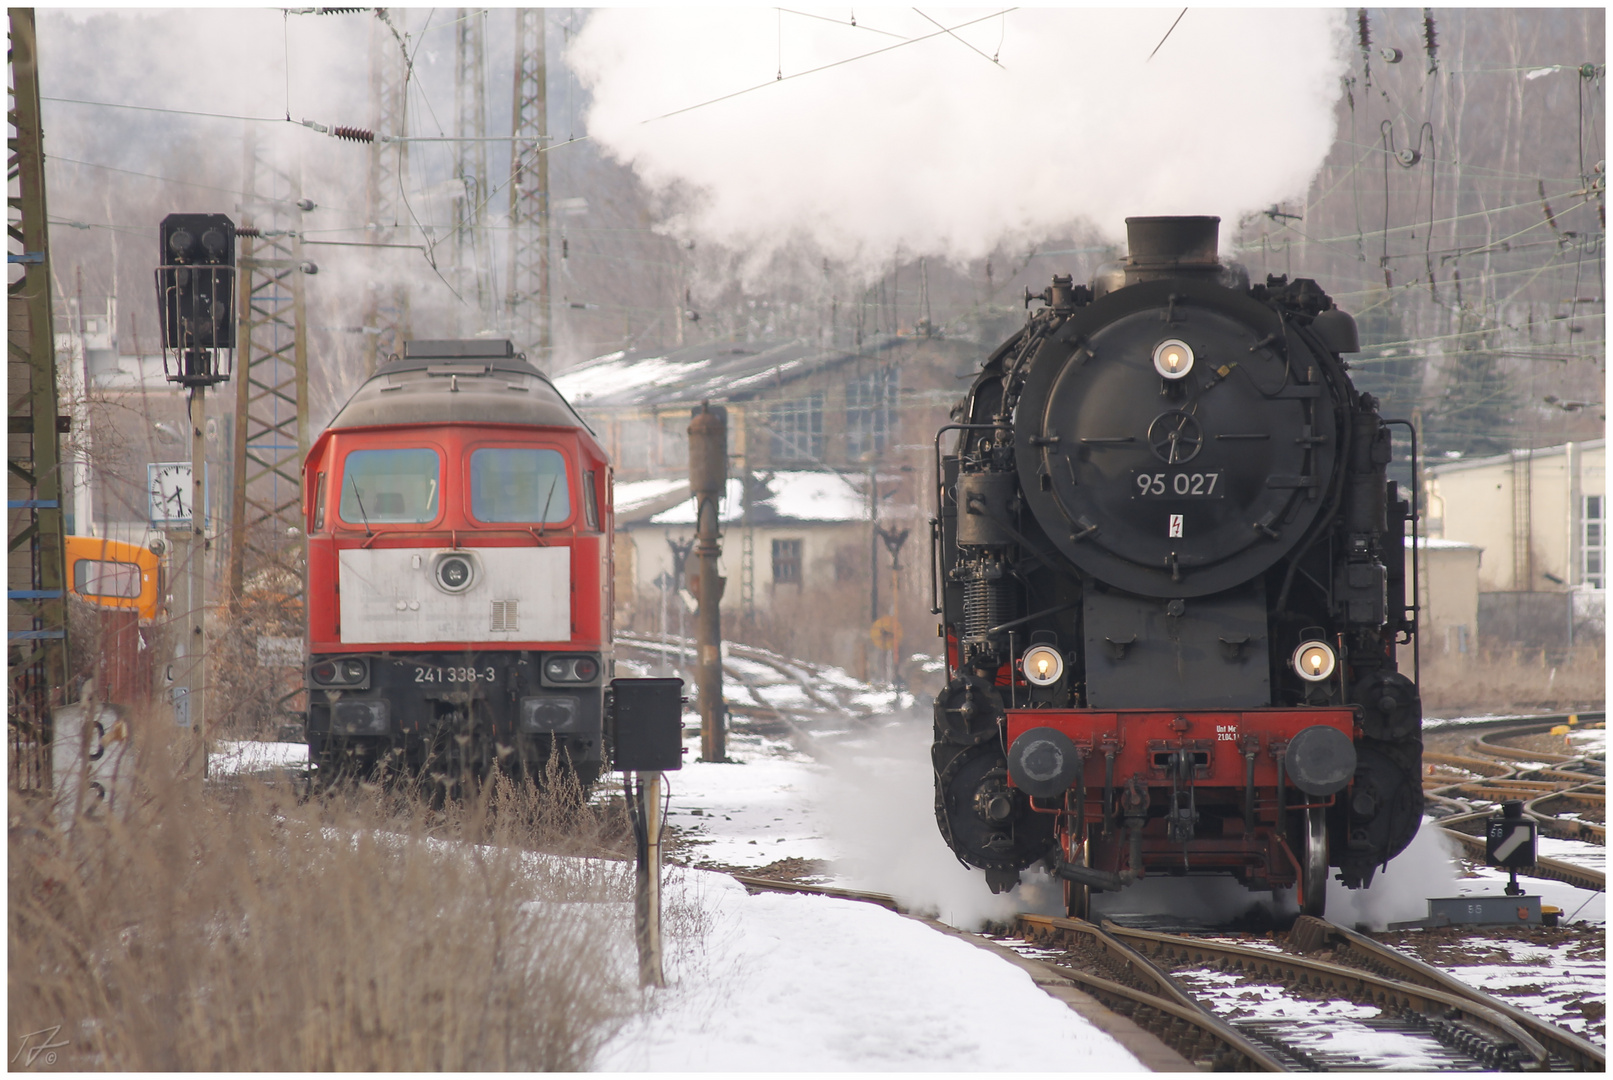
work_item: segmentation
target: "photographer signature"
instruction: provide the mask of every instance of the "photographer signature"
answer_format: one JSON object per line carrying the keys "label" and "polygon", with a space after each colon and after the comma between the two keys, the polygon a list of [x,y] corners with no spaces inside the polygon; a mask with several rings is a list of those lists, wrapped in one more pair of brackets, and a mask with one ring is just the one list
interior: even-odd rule
{"label": "photographer signature", "polygon": [[70,1044],[70,1040],[63,1039],[59,1042],[52,1041],[57,1037],[63,1026],[59,1024],[52,1027],[19,1036],[19,1049],[10,1061],[14,1066],[21,1058],[25,1067],[31,1067],[43,1056],[43,1063],[48,1066],[54,1066],[59,1058],[55,1051]]}

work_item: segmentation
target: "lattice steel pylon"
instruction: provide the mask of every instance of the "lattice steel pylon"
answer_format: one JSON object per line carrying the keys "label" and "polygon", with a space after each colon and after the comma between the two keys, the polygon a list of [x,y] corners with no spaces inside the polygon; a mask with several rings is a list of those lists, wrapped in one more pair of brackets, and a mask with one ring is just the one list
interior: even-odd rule
{"label": "lattice steel pylon", "polygon": [[[403,212],[401,191],[408,178],[408,142],[386,142],[380,136],[406,134],[409,67],[401,25],[405,9],[377,8],[371,28],[370,57],[372,126],[378,137],[370,146],[366,220],[370,240],[375,243],[396,243]],[[405,282],[372,281],[366,301],[364,322],[366,374],[372,374],[379,362],[394,353],[401,353],[401,341],[409,335],[409,295]]]}
{"label": "lattice steel pylon", "polygon": [[68,677],[61,467],[44,170],[34,10],[10,9],[8,132],[8,361],[7,366],[8,526],[8,783],[16,791],[51,792],[50,708],[65,702]]}
{"label": "lattice steel pylon", "polygon": [[465,336],[492,327],[491,276],[488,271],[490,249],[481,230],[488,190],[487,120],[485,60],[485,9],[459,9],[456,24],[455,106],[454,135],[463,141],[456,143],[455,176],[462,189],[456,197],[454,244],[455,283],[468,303],[474,296],[475,324],[467,327],[462,317],[460,330]]}
{"label": "lattice steel pylon", "polygon": [[505,303],[509,326],[518,346],[533,349],[540,365],[551,361],[549,195],[547,148],[547,78],[545,29],[546,9],[519,9],[515,9],[515,45],[510,192],[509,268]]}
{"label": "lattice steel pylon", "polygon": [[250,124],[246,135],[238,265],[240,294],[231,512],[232,538],[229,569],[230,600],[238,608],[246,586],[266,572],[275,580],[263,583],[277,594],[300,599],[305,592],[301,542],[293,530],[302,528],[300,467],[309,445],[306,323],[299,176],[273,161]]}

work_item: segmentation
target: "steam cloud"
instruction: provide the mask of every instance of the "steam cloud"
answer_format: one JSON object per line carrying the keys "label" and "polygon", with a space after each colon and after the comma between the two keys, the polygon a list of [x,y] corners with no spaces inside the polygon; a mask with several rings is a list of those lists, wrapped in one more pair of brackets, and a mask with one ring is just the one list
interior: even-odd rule
{"label": "steam cloud", "polygon": [[[1014,10],[944,34],[917,13],[876,8],[853,27],[774,10],[664,8],[596,11],[566,54],[593,97],[589,131],[673,208],[672,228],[746,253],[753,271],[790,244],[807,239],[833,259],[867,269],[901,251],[961,261],[988,255],[999,243],[1029,236],[1068,235],[1083,225],[1119,240],[1126,215],[1212,212],[1226,219],[1302,193],[1331,146],[1345,39],[1341,13],[1317,10],[1191,10],[1149,61],[1175,15],[1167,10]],[[949,28],[993,14],[984,10],[929,12]],[[788,76],[893,45],[890,51],[791,80]],[[760,89],[663,119],[653,118],[757,85]],[[937,35],[906,46],[876,29],[909,38]]]}
{"label": "steam cloud", "polygon": [[814,750],[833,768],[826,805],[832,839],[848,855],[839,868],[850,876],[853,887],[888,893],[914,910],[931,913],[954,926],[971,929],[989,920],[1003,921],[1024,910],[1062,915],[1062,888],[1039,869],[1026,872],[1019,888],[1007,894],[991,894],[980,871],[963,866],[944,843],[933,812],[933,777],[929,759],[930,719],[914,711],[855,744]]}

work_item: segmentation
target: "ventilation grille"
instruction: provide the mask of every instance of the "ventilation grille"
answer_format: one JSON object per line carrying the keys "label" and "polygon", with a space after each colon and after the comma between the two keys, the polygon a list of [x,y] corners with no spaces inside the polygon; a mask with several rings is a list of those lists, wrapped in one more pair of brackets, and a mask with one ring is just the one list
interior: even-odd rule
{"label": "ventilation grille", "polygon": [[497,632],[515,631],[519,629],[518,622],[518,600],[509,600],[497,601],[491,601],[491,616],[490,631]]}

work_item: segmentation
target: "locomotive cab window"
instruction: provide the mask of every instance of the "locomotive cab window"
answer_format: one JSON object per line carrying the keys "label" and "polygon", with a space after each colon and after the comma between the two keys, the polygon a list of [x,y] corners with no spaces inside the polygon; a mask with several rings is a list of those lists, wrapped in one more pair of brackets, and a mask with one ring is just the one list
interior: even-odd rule
{"label": "locomotive cab window", "polygon": [[317,475],[314,497],[314,508],[312,528],[311,532],[318,533],[323,532],[325,520],[325,473],[320,471]]}
{"label": "locomotive cab window", "polygon": [[585,519],[588,528],[597,530],[599,526],[598,504],[596,488],[597,473],[593,471],[584,472],[583,496]]}
{"label": "locomotive cab window", "polygon": [[339,511],[341,519],[348,524],[362,526],[380,523],[428,523],[437,519],[440,469],[438,455],[434,450],[423,448],[356,450],[347,455],[344,466]]}
{"label": "locomotive cab window", "polygon": [[137,564],[130,562],[82,559],[73,564],[73,592],[86,597],[137,598],[141,592],[141,569]]}
{"label": "locomotive cab window", "polygon": [[571,515],[571,495],[564,456],[556,450],[529,447],[485,448],[473,450],[470,460],[471,514],[480,522],[564,523]]}

